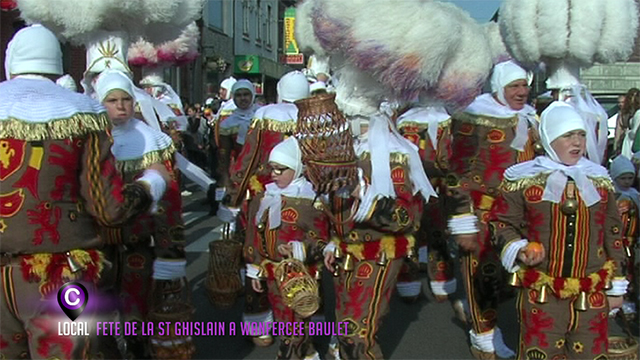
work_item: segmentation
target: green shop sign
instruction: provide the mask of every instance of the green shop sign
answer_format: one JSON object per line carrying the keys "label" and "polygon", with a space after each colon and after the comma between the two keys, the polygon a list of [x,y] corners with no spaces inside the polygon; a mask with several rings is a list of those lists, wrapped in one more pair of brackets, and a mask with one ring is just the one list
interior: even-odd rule
{"label": "green shop sign", "polygon": [[260,74],[260,60],[259,56],[255,55],[242,55],[235,57],[234,68],[234,72],[237,73]]}

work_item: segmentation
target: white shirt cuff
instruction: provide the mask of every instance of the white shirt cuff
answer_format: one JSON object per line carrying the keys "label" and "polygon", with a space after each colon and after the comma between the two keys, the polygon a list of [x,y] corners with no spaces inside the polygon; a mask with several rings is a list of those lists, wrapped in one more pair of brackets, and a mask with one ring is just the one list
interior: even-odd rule
{"label": "white shirt cuff", "polygon": [[302,261],[304,262],[306,258],[306,253],[305,248],[303,243],[299,241],[292,241],[289,243],[293,246],[292,247],[293,258],[297,260]]}
{"label": "white shirt cuff", "polygon": [[260,278],[258,276],[260,269],[260,267],[256,265],[252,264],[246,264],[246,277],[248,277],[252,279],[255,279],[260,280]]}
{"label": "white shirt cuff", "polygon": [[336,246],[337,245],[333,242],[329,242],[331,243],[327,244],[323,250],[323,256],[327,256],[325,255],[330,252],[332,253],[335,252]]}
{"label": "white shirt cuff", "polygon": [[151,213],[155,213],[157,210],[157,204],[162,198],[165,192],[167,185],[165,181],[157,170],[152,169],[148,169],[144,171],[143,176],[136,180],[139,182],[143,182],[147,184],[150,190],[150,194],[152,198]]}
{"label": "white shirt cuff", "polygon": [[516,263],[517,257],[520,250],[528,245],[528,240],[524,239],[519,239],[521,240],[514,241],[508,244],[508,246],[504,249],[502,253],[501,260],[502,264],[507,271],[511,273],[518,271],[521,268]]}
{"label": "white shirt cuff", "polygon": [[449,295],[455,293],[457,289],[457,282],[455,278],[447,281],[431,281],[430,284],[431,289],[434,295]]}
{"label": "white shirt cuff", "polygon": [[625,294],[626,294],[628,285],[629,285],[629,281],[626,279],[621,278],[619,279],[613,279],[612,282],[612,287],[611,289],[606,291],[606,295],[609,296],[621,296]]}
{"label": "white shirt cuff", "polygon": [[160,280],[173,280],[182,278],[186,276],[186,260],[181,259],[177,260],[159,259],[155,259],[153,265],[153,279]]}
{"label": "white shirt cuff", "polygon": [[452,235],[472,234],[480,232],[477,226],[477,217],[474,215],[463,215],[465,216],[455,217],[448,220],[448,226]]}

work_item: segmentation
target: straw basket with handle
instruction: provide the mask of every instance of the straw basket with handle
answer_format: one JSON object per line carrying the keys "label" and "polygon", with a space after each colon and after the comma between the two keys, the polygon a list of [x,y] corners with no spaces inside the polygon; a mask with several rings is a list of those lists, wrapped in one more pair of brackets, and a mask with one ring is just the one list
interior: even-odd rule
{"label": "straw basket with handle", "polygon": [[608,353],[608,359],[613,360],[638,360],[638,351],[639,349],[638,342],[631,333],[627,318],[621,308],[617,314],[621,319],[624,331],[626,332],[627,336],[609,336],[608,340],[609,344]]}
{"label": "straw basket with handle", "polygon": [[291,258],[287,258],[280,262],[274,271],[276,282],[284,303],[302,318],[307,318],[313,315],[319,309],[319,300],[317,280],[310,276],[305,266],[301,261]]}
{"label": "straw basket with handle", "polygon": [[209,263],[207,277],[205,285],[208,297],[212,304],[219,308],[225,309],[231,307],[235,303],[238,293],[242,288],[241,278],[239,273],[241,262],[243,243],[232,239],[228,224],[223,230],[223,239],[209,242]]}
{"label": "straw basket with handle", "polygon": [[183,360],[190,359],[195,352],[195,346],[191,336],[175,334],[175,328],[174,324],[178,322],[189,322],[195,310],[191,301],[191,294],[186,278],[176,281],[159,281],[153,280],[151,294],[152,298],[150,310],[148,314],[148,321],[153,322],[156,328],[160,322],[170,322],[169,331],[161,335],[156,330],[149,338],[151,346],[151,352],[154,359],[179,359]]}

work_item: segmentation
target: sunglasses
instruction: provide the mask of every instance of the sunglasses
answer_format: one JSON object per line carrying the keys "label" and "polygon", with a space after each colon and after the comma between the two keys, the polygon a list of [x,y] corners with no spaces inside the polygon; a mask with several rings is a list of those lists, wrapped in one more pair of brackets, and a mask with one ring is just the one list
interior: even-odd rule
{"label": "sunglasses", "polygon": [[274,175],[278,176],[282,175],[285,171],[289,169],[290,168],[284,167],[282,168],[272,167],[271,170]]}

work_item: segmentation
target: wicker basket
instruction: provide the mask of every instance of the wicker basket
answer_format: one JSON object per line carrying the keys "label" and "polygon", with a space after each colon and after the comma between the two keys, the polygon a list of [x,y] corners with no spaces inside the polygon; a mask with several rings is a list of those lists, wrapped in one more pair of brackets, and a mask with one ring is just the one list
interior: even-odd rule
{"label": "wicker basket", "polygon": [[216,240],[209,243],[209,264],[207,277],[205,285],[208,297],[212,304],[219,308],[225,309],[231,307],[236,301],[237,295],[242,288],[241,278],[239,273],[243,246],[240,242],[233,240]]}
{"label": "wicker basket", "polygon": [[148,321],[152,322],[156,324],[163,322],[170,322],[169,331],[162,335],[156,332],[149,337],[151,352],[154,359],[190,359],[195,352],[195,346],[191,336],[181,335],[176,335],[175,330],[174,323],[179,322],[189,322],[195,310],[191,303],[191,294],[186,279],[181,282],[177,282],[173,283],[174,286],[161,286],[154,280],[151,293],[153,298],[157,300],[152,305],[148,315]]}
{"label": "wicker basket", "polygon": [[313,315],[319,309],[319,297],[317,281],[311,277],[303,263],[294,259],[285,259],[276,267],[274,273],[279,290],[285,304],[303,318],[307,318]]}
{"label": "wicker basket", "polygon": [[608,359],[613,360],[638,360],[638,352],[639,348],[637,340],[635,340],[630,330],[627,318],[622,309],[620,309],[617,315],[621,320],[624,329],[628,336],[610,336],[608,339],[609,344],[608,355]]}
{"label": "wicker basket", "polygon": [[335,103],[335,94],[324,94],[319,96],[296,101],[295,103],[298,109],[298,118],[295,135],[300,145],[302,156],[302,160],[306,167],[306,174],[317,192],[326,194],[356,183],[357,177],[356,157],[353,145],[353,138],[347,121]]}

